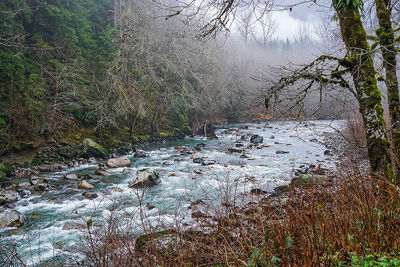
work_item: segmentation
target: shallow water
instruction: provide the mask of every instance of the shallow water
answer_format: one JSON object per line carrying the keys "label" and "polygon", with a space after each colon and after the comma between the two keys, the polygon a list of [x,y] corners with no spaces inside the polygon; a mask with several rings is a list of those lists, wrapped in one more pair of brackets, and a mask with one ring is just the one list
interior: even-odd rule
{"label": "shallow water", "polygon": [[[160,147],[147,147],[148,158],[135,158],[131,155],[127,155],[132,163],[132,173],[122,173],[123,168],[111,169],[116,175],[106,177],[92,174],[98,167],[94,165],[83,165],[79,167],[44,175],[50,184],[56,185],[56,189],[51,190],[42,196],[38,195],[18,201],[16,209],[26,216],[26,225],[18,229],[7,229],[0,233],[3,240],[17,240],[19,252],[23,259],[32,265],[61,252],[66,255],[73,254],[75,258],[81,257],[72,248],[78,239],[80,230],[63,230],[63,225],[67,222],[83,222],[93,217],[94,225],[104,223],[112,210],[139,220],[139,203],[138,196],[142,196],[141,203],[145,205],[150,202],[155,208],[150,210],[146,208],[142,209],[148,221],[156,223],[161,220],[165,223],[172,222],[178,217],[181,222],[189,225],[194,223],[187,210],[191,202],[198,199],[211,199],[220,193],[220,189],[229,182],[236,181],[239,192],[247,192],[256,187],[270,192],[277,186],[288,184],[293,176],[293,170],[304,163],[334,169],[336,159],[332,155],[323,155],[326,148],[323,143],[325,132],[334,132],[334,128],[341,128],[342,121],[315,121],[303,123],[289,121],[269,123],[253,123],[230,125],[222,125],[216,132],[219,140],[207,140],[201,137],[188,139],[177,142],[170,142]],[[136,170],[149,166],[160,173],[161,183],[144,191],[129,188],[128,183],[134,179]],[[88,200],[82,197],[82,190],[78,190],[76,181],[68,182],[61,178],[67,173],[88,174],[94,179],[86,180],[95,186],[99,197],[93,200]],[[233,146],[242,135],[257,134],[264,137],[264,146],[250,148],[245,150],[246,158],[241,158],[242,153],[227,154],[227,149]],[[181,155],[181,151],[173,148],[178,145],[187,146],[191,152],[194,146],[200,143],[207,144],[200,153],[207,155],[207,160],[215,160],[216,164],[207,167],[192,162],[189,155]],[[124,191],[121,193],[111,193],[111,187],[118,187]],[[243,142],[244,148],[249,144],[248,140]],[[290,152],[277,155],[277,151]],[[201,174],[197,174],[193,171],[201,169]],[[136,231],[142,231],[139,226]]]}

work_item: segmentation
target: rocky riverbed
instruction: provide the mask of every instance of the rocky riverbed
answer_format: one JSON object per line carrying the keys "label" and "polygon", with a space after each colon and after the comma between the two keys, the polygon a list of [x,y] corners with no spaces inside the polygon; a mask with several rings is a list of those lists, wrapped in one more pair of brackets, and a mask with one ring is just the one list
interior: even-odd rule
{"label": "rocky riverbed", "polygon": [[121,157],[117,157],[107,160],[89,159],[86,164],[69,167],[63,166],[16,179],[0,190],[0,236],[3,242],[17,242],[21,256],[33,265],[41,259],[53,257],[55,252],[80,258],[79,253],[74,249],[81,229],[86,227],[85,222],[90,221],[91,225],[100,227],[113,211],[137,220],[136,236],[141,234],[140,219],[145,215],[147,224],[174,223],[178,219],[184,225],[194,225],[202,216],[212,216],[200,208],[202,203],[221,199],[221,195],[240,194],[247,194],[251,196],[268,195],[277,187],[289,184],[292,178],[304,175],[321,175],[335,170],[335,164],[338,159],[329,141],[329,150],[326,146],[324,135],[333,133],[332,124],[337,130],[343,123],[338,121],[289,122],[254,123],[231,125],[220,125],[216,132],[217,139],[205,139],[201,137],[189,138],[180,141],[147,147],[142,151],[136,151]]}

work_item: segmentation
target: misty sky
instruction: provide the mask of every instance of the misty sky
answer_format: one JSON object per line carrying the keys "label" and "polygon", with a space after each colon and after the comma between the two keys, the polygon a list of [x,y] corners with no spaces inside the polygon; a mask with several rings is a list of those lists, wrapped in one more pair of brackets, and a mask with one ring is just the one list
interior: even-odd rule
{"label": "misty sky", "polygon": [[293,7],[292,12],[288,11],[276,11],[272,13],[272,17],[276,22],[277,26],[277,30],[273,36],[281,39],[285,39],[287,38],[291,40],[298,38],[299,30],[300,27],[306,27],[311,34],[315,29],[321,22],[321,14],[317,10],[316,6],[304,5]]}

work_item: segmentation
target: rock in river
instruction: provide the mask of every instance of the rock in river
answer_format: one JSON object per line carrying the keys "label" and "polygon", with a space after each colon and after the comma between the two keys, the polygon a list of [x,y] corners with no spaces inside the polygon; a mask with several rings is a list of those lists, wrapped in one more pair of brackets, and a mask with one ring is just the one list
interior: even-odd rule
{"label": "rock in river", "polygon": [[50,189],[50,185],[45,182],[42,180],[40,181],[39,182],[35,184],[34,189],[37,191],[46,191]]}
{"label": "rock in river", "polygon": [[68,174],[66,174],[63,178],[67,180],[78,180],[78,176],[76,174],[72,173]]}
{"label": "rock in river", "polygon": [[190,156],[190,159],[202,158],[203,159],[207,157],[205,154],[199,153],[194,153],[194,154]]}
{"label": "rock in river", "polygon": [[146,152],[142,151],[137,151],[134,153],[134,157],[139,157],[144,158],[142,157],[147,157],[147,156]]}
{"label": "rock in river", "polygon": [[290,151],[285,151],[279,150],[275,152],[277,153],[275,154],[288,154],[289,152]]}
{"label": "rock in river", "polygon": [[25,221],[25,219],[24,215],[19,212],[15,210],[11,210],[13,211],[3,213],[2,217],[0,219],[0,229],[8,227],[19,227],[23,225]]}
{"label": "rock in river", "polygon": [[83,180],[83,181],[80,182],[78,186],[78,189],[94,189],[95,187],[87,182]]}
{"label": "rock in river", "polygon": [[98,194],[94,192],[85,192],[81,194],[87,199],[94,199],[98,197]]}
{"label": "rock in river", "polygon": [[263,137],[259,135],[252,135],[250,139],[250,142],[254,144],[258,144],[263,142]]}
{"label": "rock in river", "polygon": [[217,164],[216,163],[216,161],[214,160],[204,160],[202,163],[202,165],[206,166],[211,165]]}
{"label": "rock in river", "polygon": [[97,157],[102,158],[106,157],[107,152],[104,147],[103,147],[91,139],[89,138],[85,138],[87,139],[84,139],[81,145],[82,149],[82,156],[88,158],[93,157]]}
{"label": "rock in river", "polygon": [[0,205],[11,203],[18,201],[21,198],[18,192],[11,190],[0,190]]}
{"label": "rock in river", "polygon": [[151,169],[141,169],[143,170],[138,170],[136,174],[136,178],[131,182],[129,183],[129,187],[151,186],[153,186],[159,183],[159,174],[153,170]]}
{"label": "rock in river", "polygon": [[30,179],[31,184],[35,186],[38,182],[47,182],[46,178],[41,177],[37,176],[31,176]]}
{"label": "rock in river", "polygon": [[121,157],[117,158],[113,158],[108,160],[106,164],[108,166],[106,167],[112,168],[129,167],[131,166],[131,164],[130,160],[126,157]]}
{"label": "rock in river", "polygon": [[111,192],[116,193],[122,193],[123,191],[121,188],[117,187],[112,187],[111,190]]}
{"label": "rock in river", "polygon": [[100,167],[99,169],[94,172],[94,174],[98,175],[107,176],[111,176],[115,174],[111,172],[104,169],[105,168]]}

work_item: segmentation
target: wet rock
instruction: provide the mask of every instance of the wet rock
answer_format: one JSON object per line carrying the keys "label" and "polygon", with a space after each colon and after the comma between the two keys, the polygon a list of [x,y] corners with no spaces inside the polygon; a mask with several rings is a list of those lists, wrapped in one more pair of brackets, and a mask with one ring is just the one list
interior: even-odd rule
{"label": "wet rock", "polygon": [[46,191],[50,189],[50,185],[42,180],[40,181],[39,182],[35,184],[34,189],[37,191]]}
{"label": "wet rock", "polygon": [[92,157],[88,159],[88,163],[91,164],[97,164],[98,163],[96,159],[97,158]]}
{"label": "wet rock", "polygon": [[8,227],[21,227],[23,224],[24,226],[25,219],[24,215],[19,212],[15,210],[11,210],[13,211],[3,213],[3,214],[0,219],[0,229]]}
{"label": "wet rock", "polygon": [[310,139],[310,142],[318,142],[318,139],[316,138],[312,138],[314,139]]}
{"label": "wet rock", "polygon": [[237,143],[236,142],[235,147],[242,147],[245,146],[241,143]]}
{"label": "wet rock", "polygon": [[96,157],[99,158],[105,158],[107,154],[107,152],[105,148],[93,140],[89,138],[85,138],[87,139],[84,139],[81,145],[82,151],[82,156],[86,158]]}
{"label": "wet rock", "polygon": [[243,154],[239,156],[241,157],[240,158],[248,159],[247,158],[249,157],[247,155]]}
{"label": "wet rock", "polygon": [[196,144],[196,147],[202,148],[206,147],[206,144],[202,143],[198,143],[200,144]]}
{"label": "wet rock", "polygon": [[263,142],[263,137],[259,135],[252,135],[250,139],[250,142],[254,144],[259,144]]}
{"label": "wet rock", "polygon": [[174,149],[177,150],[187,150],[187,147],[183,146],[175,146]]}
{"label": "wet rock", "polygon": [[155,208],[155,206],[150,203],[147,203],[146,206],[149,210],[151,210]]}
{"label": "wet rock", "polygon": [[62,228],[62,230],[81,230],[86,228],[84,224],[80,224],[75,222],[65,222]]}
{"label": "wet rock", "polygon": [[116,193],[122,193],[123,191],[121,188],[117,187],[112,187],[111,190],[111,192]]}
{"label": "wet rock", "polygon": [[66,174],[63,178],[67,180],[78,180],[78,176],[76,174],[72,173],[68,174]]}
{"label": "wet rock", "polygon": [[324,155],[328,155],[326,156],[331,155],[331,151],[329,150],[325,150],[324,153]]}
{"label": "wet rock", "polygon": [[79,183],[78,188],[78,189],[82,189],[86,190],[90,189],[94,189],[95,187],[89,183],[84,180],[83,180]]}
{"label": "wet rock", "polygon": [[137,157],[142,158],[147,157],[147,156],[146,152],[138,150],[138,152],[137,150],[134,154],[134,157]]}
{"label": "wet rock", "polygon": [[195,146],[193,149],[194,151],[198,152],[202,151],[202,148],[198,147]]}
{"label": "wet rock", "polygon": [[203,164],[202,163],[204,160],[201,158],[195,158],[194,160],[193,158],[193,163],[199,164]]}
{"label": "wet rock", "polygon": [[160,182],[158,173],[151,169],[141,169],[143,170],[138,170],[136,174],[136,178],[131,182],[129,183],[129,187],[134,187],[149,186],[153,186],[159,183]]}
{"label": "wet rock", "polygon": [[240,166],[245,163],[243,160],[235,159],[231,159],[233,160],[229,160],[227,163],[230,165],[235,166]]}
{"label": "wet rock", "polygon": [[[130,160],[126,157],[117,157],[119,158],[114,158],[107,160],[107,164],[106,162],[107,167],[112,168],[129,167],[131,166],[131,164]],[[139,152],[135,152],[135,154],[137,153]]]}
{"label": "wet rock", "polygon": [[24,189],[23,189],[18,192],[21,197],[22,198],[26,198],[32,195],[32,192],[28,190]]}
{"label": "wet rock", "polygon": [[124,168],[122,172],[125,173],[132,173],[133,170],[129,168]]}
{"label": "wet rock", "polygon": [[45,164],[43,165],[37,166],[36,169],[37,170],[41,172],[53,172],[58,170],[67,169],[68,167],[69,166],[58,164]]}
{"label": "wet rock", "polygon": [[87,199],[94,199],[98,197],[98,194],[95,192],[83,192],[82,195],[84,197]]}
{"label": "wet rock", "polygon": [[214,160],[204,160],[202,163],[202,165],[207,166],[216,164],[216,161]]}
{"label": "wet rock", "polygon": [[271,139],[275,139],[275,136],[272,135],[270,138]]}
{"label": "wet rock", "polygon": [[207,158],[207,155],[200,153],[195,153],[189,157],[191,158],[189,159],[196,159],[200,158],[203,159]]}
{"label": "wet rock", "polygon": [[13,190],[0,190],[0,205],[3,205],[8,203],[12,203],[17,201],[21,198],[18,192]]}
{"label": "wet rock", "polygon": [[169,166],[173,165],[173,162],[171,161],[165,161],[161,164],[164,166]]}
{"label": "wet rock", "polygon": [[198,174],[202,174],[202,170],[200,169],[196,169],[195,168],[194,173]]}
{"label": "wet rock", "polygon": [[100,168],[94,172],[94,174],[98,175],[107,176],[111,176],[115,174],[109,171],[104,169],[104,168]]}
{"label": "wet rock", "polygon": [[287,154],[291,152],[288,151],[279,150],[275,152],[277,153],[275,154]]}
{"label": "wet rock", "polygon": [[42,177],[36,176],[31,176],[30,179],[30,183],[35,186],[38,182],[47,182],[47,179]]}
{"label": "wet rock", "polygon": [[228,148],[228,152],[231,153],[241,153],[244,151],[242,149],[234,148]]}

